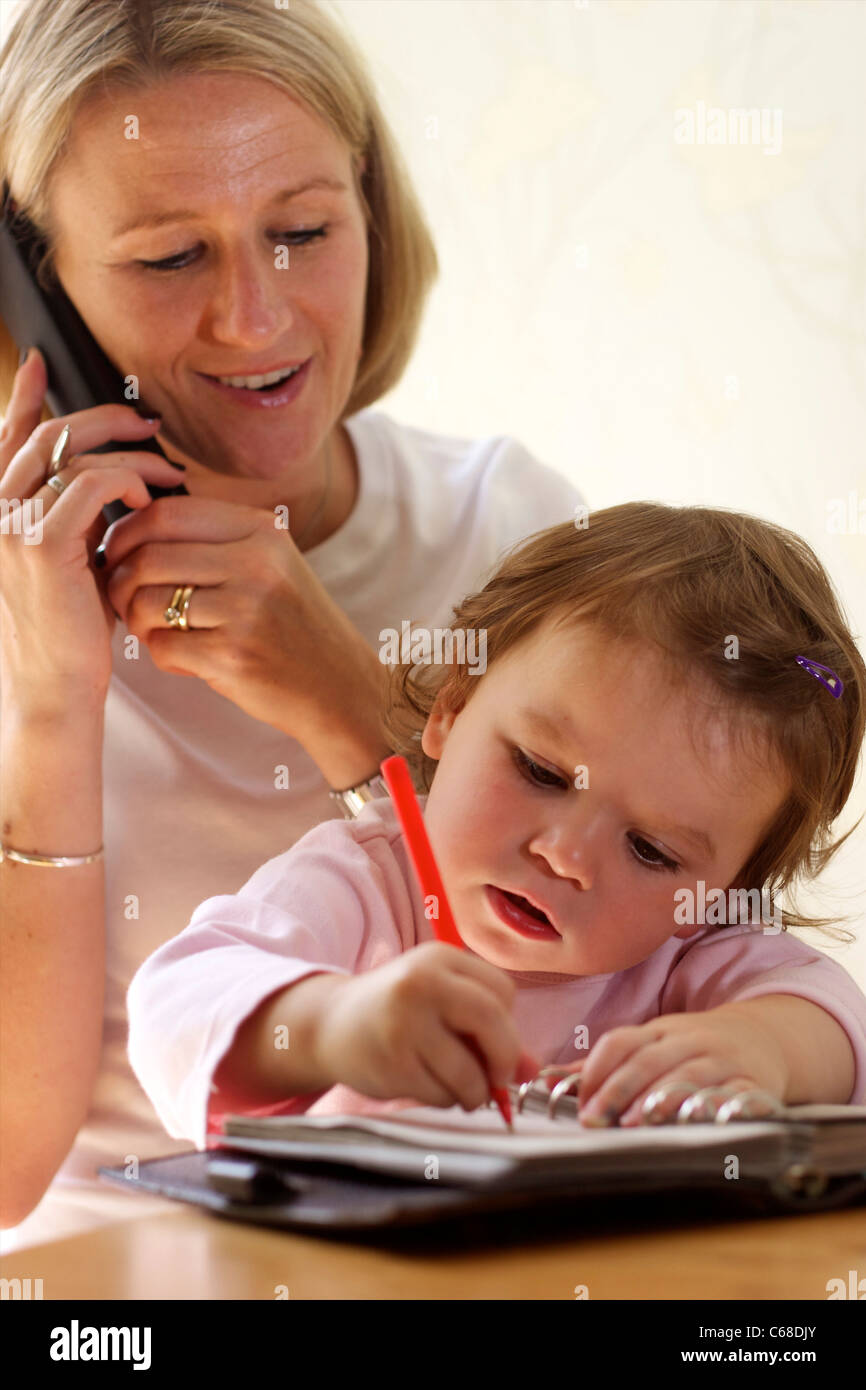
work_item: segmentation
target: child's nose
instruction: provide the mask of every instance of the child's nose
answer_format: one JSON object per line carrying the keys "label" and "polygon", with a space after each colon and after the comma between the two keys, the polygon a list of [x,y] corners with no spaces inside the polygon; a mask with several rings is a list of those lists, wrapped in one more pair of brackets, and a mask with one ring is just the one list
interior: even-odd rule
{"label": "child's nose", "polygon": [[558,877],[573,879],[581,889],[591,888],[594,876],[593,862],[594,856],[590,844],[591,837],[586,830],[572,826],[554,825],[535,835],[529,843],[530,853],[541,857]]}

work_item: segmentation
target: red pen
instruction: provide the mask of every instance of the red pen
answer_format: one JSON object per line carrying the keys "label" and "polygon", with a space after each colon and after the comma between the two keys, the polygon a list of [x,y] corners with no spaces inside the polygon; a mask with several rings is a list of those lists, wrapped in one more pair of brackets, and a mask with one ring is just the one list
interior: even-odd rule
{"label": "red pen", "polygon": [[[466,949],[459,935],[445,892],[417,799],[407,763],[401,755],[393,755],[381,763],[381,772],[395,805],[422,894],[426,898],[434,895],[438,904],[438,917],[433,919],[436,939]],[[509,1094],[505,1087],[491,1087],[491,1093],[509,1129],[513,1129]],[[477,1046],[471,1038],[463,1037],[479,1060],[483,1061]]]}

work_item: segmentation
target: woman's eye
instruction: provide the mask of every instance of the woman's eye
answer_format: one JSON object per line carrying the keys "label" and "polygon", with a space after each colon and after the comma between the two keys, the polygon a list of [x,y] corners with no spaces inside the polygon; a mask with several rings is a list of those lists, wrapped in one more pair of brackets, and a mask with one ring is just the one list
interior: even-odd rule
{"label": "woman's eye", "polygon": [[566,788],[570,785],[564,778],[532,760],[528,755],[518,748],[514,750],[514,759],[521,774],[529,781],[538,786],[549,787]]}
{"label": "woman's eye", "polygon": [[[170,257],[157,261],[138,260],[137,264],[143,268],[160,272],[164,272],[182,269],[192,263],[191,259],[194,254],[194,249],[187,252],[182,252]],[[316,239],[325,237],[327,233],[327,224],[317,228],[301,231],[281,233],[278,241],[285,242],[290,246],[303,247]],[[297,237],[301,240],[292,240]]]}
{"label": "woman's eye", "polygon": [[[640,836],[635,836],[631,841],[634,848],[634,853],[639,862],[650,869],[673,872],[680,868],[678,864],[664,855],[654,846]],[[638,845],[646,847],[652,857],[647,857],[638,850]]]}

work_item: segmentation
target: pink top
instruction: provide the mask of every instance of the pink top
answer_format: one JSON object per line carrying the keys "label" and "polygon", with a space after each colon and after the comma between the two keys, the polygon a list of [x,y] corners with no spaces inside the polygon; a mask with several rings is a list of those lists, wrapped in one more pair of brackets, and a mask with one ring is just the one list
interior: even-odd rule
{"label": "pink top", "polygon": [[[434,939],[389,797],[369,804],[355,822],[327,821],[310,830],[295,846],[261,866],[236,894],[211,897],[197,907],[187,927],[148,958],[133,979],[128,995],[130,1062],[168,1132],[203,1146],[227,1109],[259,1114],[380,1112],[406,1105],[409,1100],[375,1101],[339,1084],[325,1093],[292,1097],[271,1107],[222,1107],[212,1077],[241,1023],[269,995],[321,969],[353,975],[377,967],[415,945]],[[748,924],[707,927],[687,940],[672,937],[645,960],[623,971],[586,977],[508,972],[518,985],[513,1014],[525,1048],[544,1064],[569,1062],[587,1053],[575,1051],[575,1028],[586,1025],[590,1047],[612,1027],[639,1024],[667,1013],[708,1010],[727,1002],[778,993],[798,995],[823,1007],[846,1030],[856,1057],[855,1084],[848,1103],[866,1105],[866,997],[843,967],[787,932],[766,935]]]}

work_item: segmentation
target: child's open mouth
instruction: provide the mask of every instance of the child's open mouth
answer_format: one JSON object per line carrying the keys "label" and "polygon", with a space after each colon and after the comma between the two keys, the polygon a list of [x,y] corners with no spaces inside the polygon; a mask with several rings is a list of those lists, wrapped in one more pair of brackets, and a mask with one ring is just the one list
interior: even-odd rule
{"label": "child's open mouth", "polygon": [[559,940],[560,935],[553,926],[548,915],[519,894],[500,889],[492,885],[487,885],[485,890],[488,901],[499,919],[507,926],[532,939]]}

